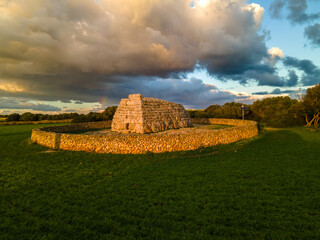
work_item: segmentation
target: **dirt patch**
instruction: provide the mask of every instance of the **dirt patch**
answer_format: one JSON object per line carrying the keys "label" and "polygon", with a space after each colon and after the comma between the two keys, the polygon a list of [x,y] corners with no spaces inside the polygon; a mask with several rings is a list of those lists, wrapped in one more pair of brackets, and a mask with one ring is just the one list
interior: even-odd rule
{"label": "dirt patch", "polygon": [[50,149],[49,149],[45,151],[40,152],[43,153],[56,153],[57,151]]}

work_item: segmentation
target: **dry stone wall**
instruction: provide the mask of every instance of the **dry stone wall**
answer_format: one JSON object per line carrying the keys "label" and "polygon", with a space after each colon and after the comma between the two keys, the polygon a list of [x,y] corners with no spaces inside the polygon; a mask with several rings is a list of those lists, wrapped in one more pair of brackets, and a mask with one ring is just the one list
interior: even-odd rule
{"label": "dry stone wall", "polygon": [[191,133],[183,134],[161,135],[153,134],[133,135],[129,134],[115,135],[97,135],[71,134],[65,133],[68,131],[76,131],[90,129],[107,128],[111,126],[111,121],[104,122],[88,123],[46,128],[34,129],[31,137],[32,141],[51,148],[76,151],[83,151],[103,153],[128,154],[139,154],[149,152],[159,153],[164,152],[179,151],[194,150],[203,147],[208,147],[220,144],[228,144],[236,141],[253,137],[258,135],[257,123],[253,121],[225,119],[195,119],[194,123],[220,124],[229,125],[233,125],[233,127],[195,134]]}
{"label": "dry stone wall", "polygon": [[[34,129],[32,130],[31,141],[45,146],[51,148],[55,149],[59,149],[60,148],[61,140],[62,133],[81,131],[95,129],[111,128],[111,121],[102,121],[100,122],[92,122],[75,124],[62,126],[57,126],[40,128]],[[70,134],[68,135],[76,136],[76,134]]]}
{"label": "dry stone wall", "polygon": [[140,94],[131,94],[128,99],[122,99],[118,108],[114,116],[112,126],[112,131],[124,132],[145,133],[157,132],[175,128],[191,127],[192,123],[190,117],[181,104],[171,102],[154,98],[145,98]]}
{"label": "dry stone wall", "polygon": [[245,120],[231,119],[210,118],[209,118],[193,118],[192,121],[195,124],[203,124],[220,125],[224,125],[239,126],[243,126],[243,125],[247,126],[249,124],[247,123],[253,122],[257,124],[256,122],[252,121]]}
{"label": "dry stone wall", "polygon": [[182,105],[180,104],[153,98],[144,98],[143,101],[142,111],[143,111],[143,124],[145,132],[157,132],[166,130],[171,129],[178,128],[193,127],[192,122],[188,114]]}

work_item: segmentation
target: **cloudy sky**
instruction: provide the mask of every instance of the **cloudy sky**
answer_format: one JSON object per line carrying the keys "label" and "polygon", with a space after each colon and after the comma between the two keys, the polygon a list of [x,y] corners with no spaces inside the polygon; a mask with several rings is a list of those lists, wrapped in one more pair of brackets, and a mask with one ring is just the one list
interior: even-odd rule
{"label": "cloudy sky", "polygon": [[120,99],[132,93],[141,93],[147,97],[154,97],[181,103],[187,108],[201,109],[213,104],[221,104],[232,101],[244,102],[248,103],[263,97],[285,95],[296,97],[308,88],[320,82],[320,0],[258,0],[254,1],[238,0],[71,0],[0,0],[0,114],[31,111],[35,112],[52,113],[76,111],[80,112],[97,111],[119,103]]}

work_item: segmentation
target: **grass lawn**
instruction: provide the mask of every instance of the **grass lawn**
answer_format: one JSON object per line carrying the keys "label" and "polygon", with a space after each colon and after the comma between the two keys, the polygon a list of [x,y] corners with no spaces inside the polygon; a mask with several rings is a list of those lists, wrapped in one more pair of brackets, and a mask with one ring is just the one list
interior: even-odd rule
{"label": "grass lawn", "polygon": [[60,151],[54,152],[45,152],[47,148],[34,144],[28,144],[32,128],[40,126],[28,125],[20,126],[0,126],[0,239],[238,239],[320,239],[320,132],[312,132],[303,128],[296,128],[280,130],[264,130],[260,136],[253,139],[227,145],[187,152],[139,155],[118,155]]}
{"label": "grass lawn", "polygon": [[206,128],[211,129],[223,129],[232,127],[234,126],[226,125],[208,125],[208,127]]}
{"label": "grass lawn", "polygon": [[84,130],[78,131],[68,132],[68,134],[83,134],[97,131],[102,130],[104,129],[86,129],[88,130]]}

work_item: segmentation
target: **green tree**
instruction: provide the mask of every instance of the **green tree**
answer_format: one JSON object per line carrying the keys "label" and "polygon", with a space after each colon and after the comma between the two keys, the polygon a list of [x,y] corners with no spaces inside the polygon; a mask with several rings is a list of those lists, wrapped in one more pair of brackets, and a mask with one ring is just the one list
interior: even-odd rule
{"label": "green tree", "polygon": [[243,104],[234,102],[229,102],[231,103],[226,103],[222,106],[221,113],[221,118],[239,119],[243,118],[242,117],[242,112],[241,108]]}
{"label": "green tree", "polygon": [[211,105],[205,109],[205,113],[206,112],[208,117],[219,118],[221,117],[222,113],[222,106],[220,105],[214,104],[216,105]]}
{"label": "green tree", "polygon": [[72,120],[72,123],[77,123],[88,122],[86,116],[84,114],[80,114],[80,115]]}
{"label": "green tree", "polygon": [[203,110],[187,110],[188,115],[189,113],[190,118],[208,118],[208,114]]}
{"label": "green tree", "polygon": [[307,124],[306,126],[311,127],[313,123],[314,127],[318,127],[318,125],[320,118],[320,84],[319,84],[314,87],[309,88],[306,92],[306,94],[303,99],[302,106],[303,104],[303,113],[304,113]]}
{"label": "green tree", "polygon": [[292,99],[289,97],[275,97],[271,98],[267,98],[262,100],[255,101],[251,107],[252,113],[252,118],[257,121],[273,127],[285,127],[303,124],[303,120],[296,111],[299,104],[298,100]]}
{"label": "green tree", "polygon": [[26,112],[25,114],[24,112],[21,116],[21,119],[19,120],[24,121],[36,121],[38,120],[37,115],[30,112]]}
{"label": "green tree", "polygon": [[20,121],[21,115],[17,113],[15,113],[8,115],[8,117],[6,119],[6,121]]}
{"label": "green tree", "polygon": [[104,110],[102,114],[102,118],[104,121],[108,120],[112,120],[115,113],[117,109],[117,106],[111,106],[113,107],[108,107]]}

